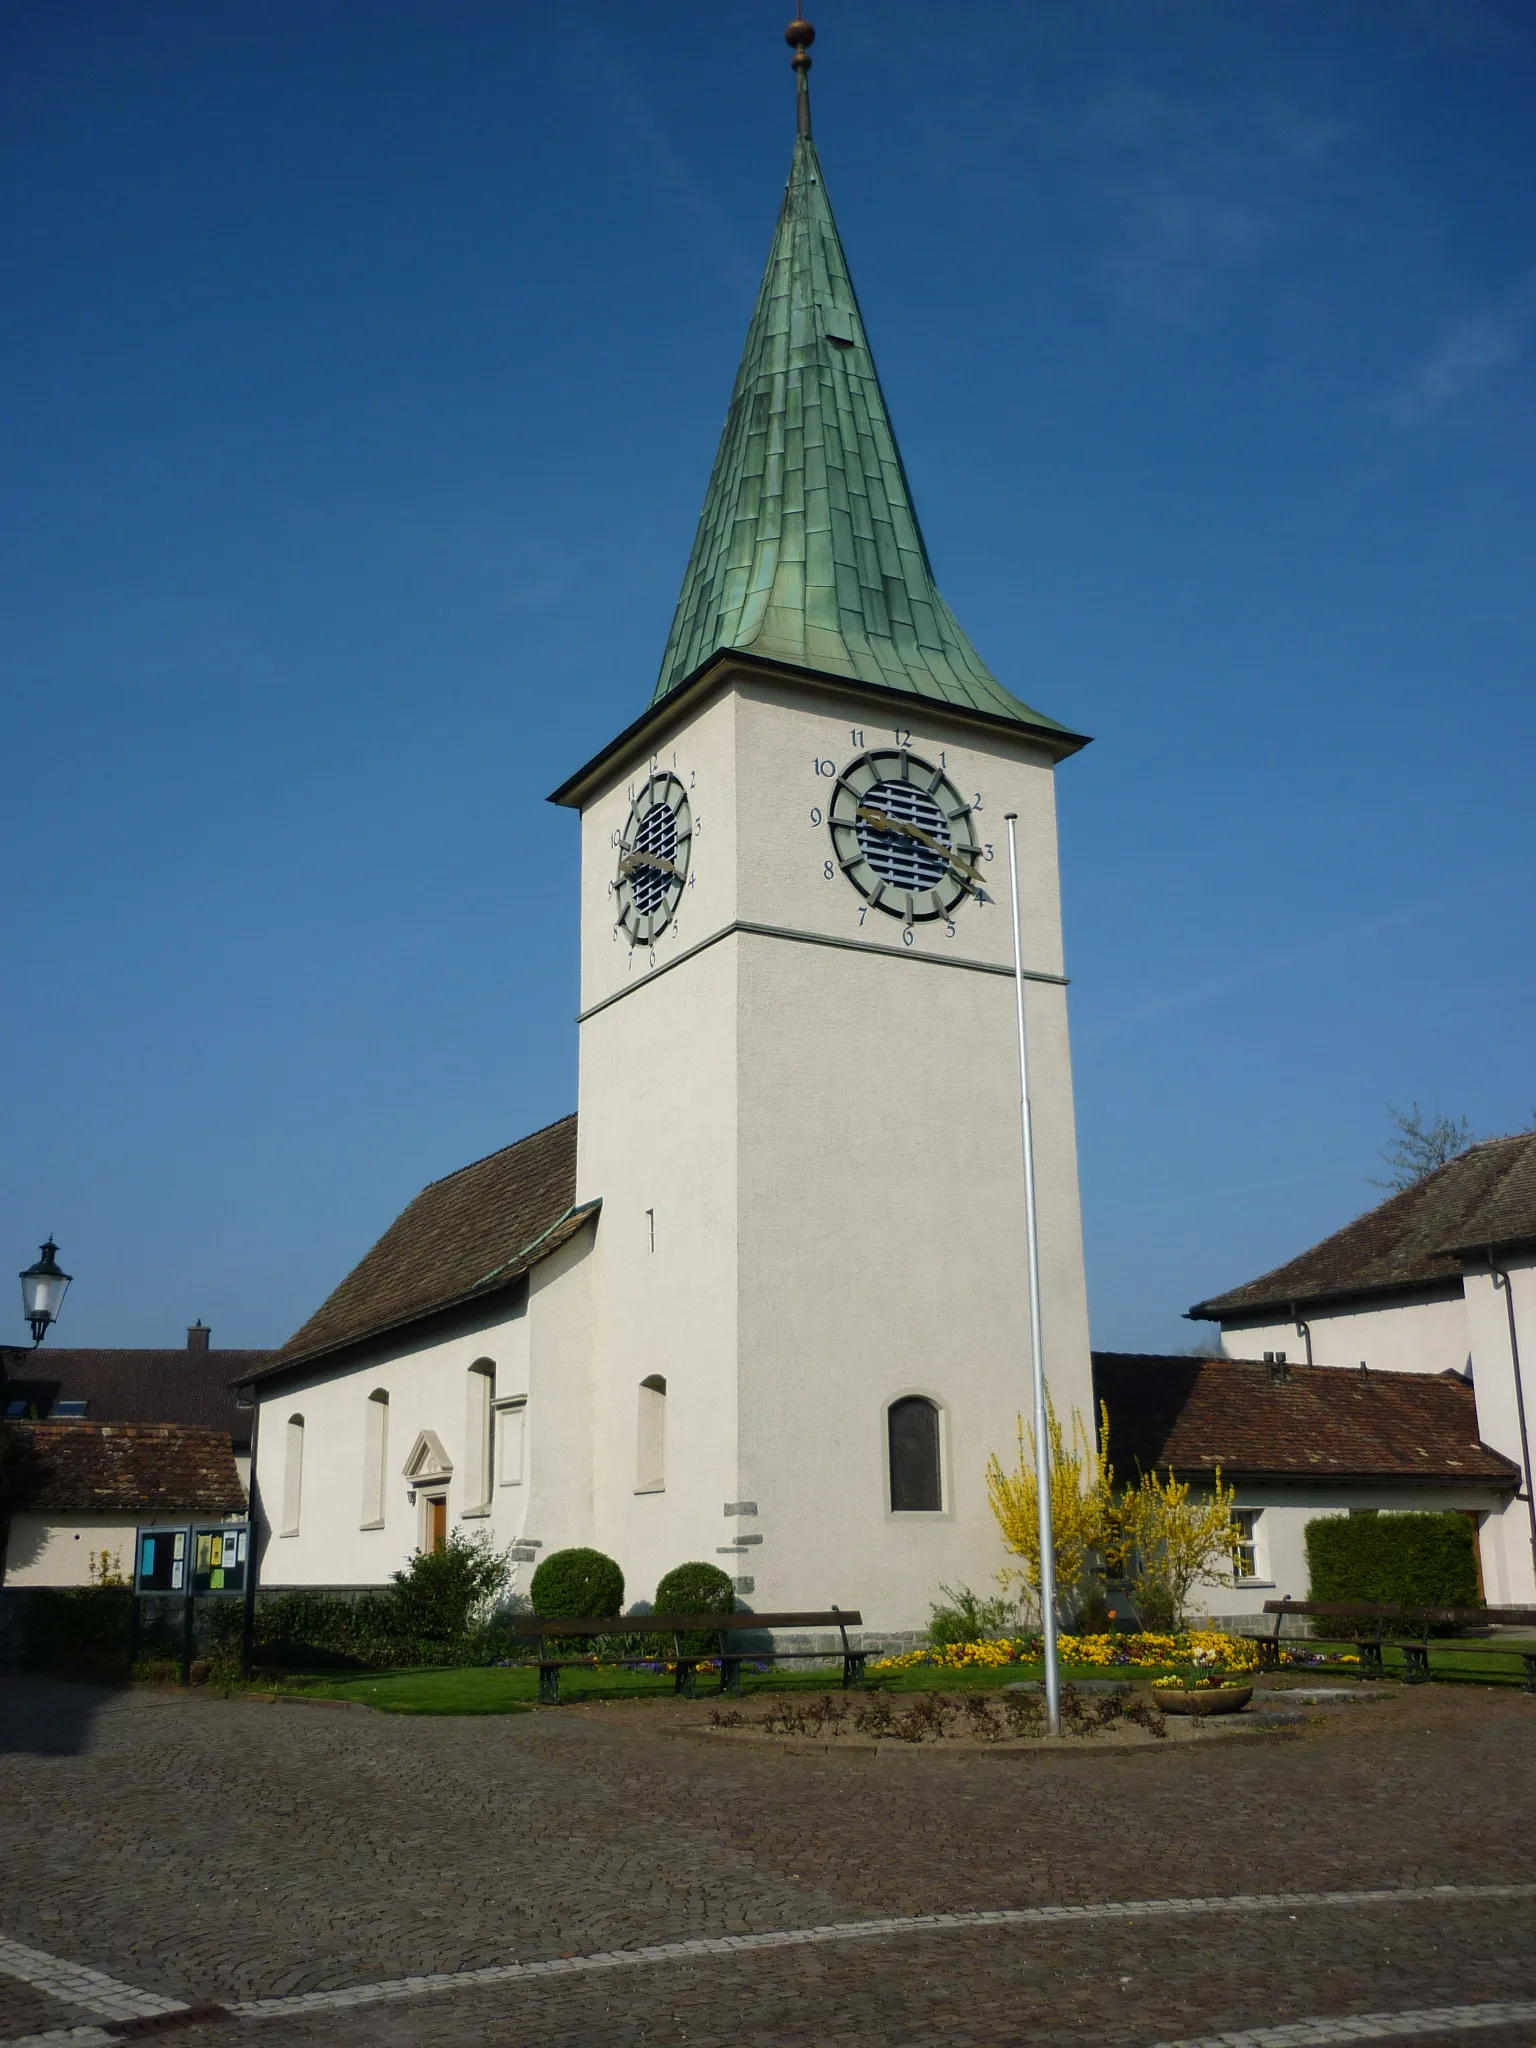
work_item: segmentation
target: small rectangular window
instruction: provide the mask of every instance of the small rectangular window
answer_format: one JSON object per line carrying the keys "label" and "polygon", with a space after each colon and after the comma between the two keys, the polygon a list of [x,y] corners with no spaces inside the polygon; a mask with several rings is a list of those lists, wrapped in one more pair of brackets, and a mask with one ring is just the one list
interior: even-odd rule
{"label": "small rectangular window", "polygon": [[521,1486],[524,1476],[526,1421],[526,1401],[518,1401],[498,1406],[497,1418],[496,1471],[499,1486]]}
{"label": "small rectangular window", "polygon": [[1257,1531],[1262,1510],[1234,1509],[1232,1513],[1234,1575],[1238,1584],[1259,1580]]}

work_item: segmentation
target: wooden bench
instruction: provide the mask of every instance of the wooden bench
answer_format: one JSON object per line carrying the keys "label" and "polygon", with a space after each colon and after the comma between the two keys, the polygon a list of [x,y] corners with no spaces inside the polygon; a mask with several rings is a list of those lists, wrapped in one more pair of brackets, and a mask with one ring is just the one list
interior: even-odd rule
{"label": "wooden bench", "polygon": [[[674,1648],[676,1694],[695,1698],[698,1665],[718,1659],[722,1693],[739,1694],[743,1663],[822,1660],[829,1654],[841,1654],[843,1689],[863,1683],[867,1652],[850,1648],[847,1628],[862,1626],[860,1611],[833,1609],[822,1612],[667,1615],[653,1614],[604,1617],[516,1617],[514,1635],[538,1640],[538,1698],[541,1704],[559,1704],[562,1669],[640,1668],[658,1661],[653,1655],[610,1657],[555,1654],[551,1649],[551,1639],[591,1636],[672,1635]],[[729,1637],[777,1628],[837,1628],[841,1643],[841,1653],[820,1650],[756,1650],[733,1646]],[[715,1635],[718,1647],[704,1651],[685,1651],[684,1637],[703,1633]]]}
{"label": "wooden bench", "polygon": [[[1503,1644],[1486,1636],[1471,1642],[1462,1632],[1470,1628],[1484,1631],[1497,1626],[1536,1627],[1536,1607],[1405,1607],[1397,1603],[1299,1601],[1285,1599],[1265,1601],[1263,1613],[1274,1616],[1273,1630],[1244,1636],[1259,1646],[1261,1668],[1277,1668],[1284,1642],[1281,1632],[1286,1615],[1353,1624],[1312,1639],[1352,1642],[1360,1658],[1360,1677],[1367,1679],[1384,1676],[1383,1648],[1391,1641],[1403,1656],[1405,1683],[1425,1682],[1432,1677],[1429,1659],[1432,1629],[1456,1632],[1442,1640],[1455,1645],[1456,1655],[1518,1655],[1523,1662],[1525,1691],[1536,1694],[1536,1649]],[[1417,1631],[1417,1639],[1394,1633],[1393,1625]]]}

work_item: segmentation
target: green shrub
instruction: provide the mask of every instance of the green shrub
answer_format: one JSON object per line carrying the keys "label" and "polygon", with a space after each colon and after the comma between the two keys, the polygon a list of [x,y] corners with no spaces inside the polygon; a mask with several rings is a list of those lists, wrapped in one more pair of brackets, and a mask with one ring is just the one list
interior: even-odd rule
{"label": "green shrub", "polygon": [[78,1587],[74,1588],[39,1588],[29,1594],[25,1621],[24,1660],[29,1667],[71,1677],[104,1681],[128,1678],[132,1599],[126,1588]]}
{"label": "green shrub", "polygon": [[530,1583],[530,1595],[534,1612],[541,1616],[570,1617],[596,1617],[616,1615],[621,1611],[624,1595],[624,1576],[617,1562],[592,1548],[576,1547],[552,1553],[539,1564]]}
{"label": "green shrub", "polygon": [[[726,1572],[707,1562],[688,1562],[673,1568],[662,1577],[656,1588],[654,1610],[659,1613],[688,1614],[732,1614],[736,1606],[734,1581]],[[681,1647],[688,1654],[702,1654],[714,1651],[718,1646],[718,1636],[706,1631],[684,1632]],[[673,1655],[676,1645],[669,1636],[663,1644],[657,1639],[663,1655]]]}
{"label": "green shrub", "polygon": [[510,1578],[510,1559],[506,1553],[495,1551],[484,1534],[467,1539],[456,1530],[442,1550],[417,1553],[406,1568],[393,1574],[391,1583],[395,1633],[408,1640],[455,1644],[466,1638],[474,1624],[484,1618]]}
{"label": "green shrub", "polygon": [[1315,1600],[1397,1602],[1409,1606],[1476,1606],[1478,1598],[1474,1527],[1466,1517],[1456,1512],[1412,1512],[1320,1517],[1306,1525],[1305,1542],[1309,1572],[1309,1596]]}
{"label": "green shrub", "polygon": [[1004,1598],[983,1600],[968,1587],[954,1589],[941,1584],[942,1602],[932,1604],[927,1639],[931,1647],[940,1648],[957,1643],[985,1640],[1006,1634],[1018,1626],[1014,1605]]}

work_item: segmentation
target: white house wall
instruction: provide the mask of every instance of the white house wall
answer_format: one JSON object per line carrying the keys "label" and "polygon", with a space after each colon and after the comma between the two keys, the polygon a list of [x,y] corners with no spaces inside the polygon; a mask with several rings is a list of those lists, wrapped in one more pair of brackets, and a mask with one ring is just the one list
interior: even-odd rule
{"label": "white house wall", "polygon": [[106,1551],[109,1572],[126,1579],[132,1570],[137,1526],[185,1526],[198,1517],[145,1515],[141,1524],[114,1516],[73,1513],[56,1518],[23,1510],[14,1513],[9,1529],[4,1580],[7,1587],[70,1587],[91,1584],[91,1572]]}
{"label": "white house wall", "polygon": [[[1467,1370],[1471,1349],[1466,1303],[1458,1294],[1430,1293],[1405,1301],[1400,1297],[1385,1304],[1366,1301],[1303,1310],[1311,1332],[1314,1364],[1358,1368],[1363,1359],[1370,1369],[1435,1373]],[[1269,1350],[1284,1351],[1291,1363],[1306,1363],[1306,1342],[1293,1320],[1253,1322],[1227,1320],[1222,1325],[1222,1352],[1232,1359],[1259,1359]]]}
{"label": "white house wall", "polygon": [[[1195,1611],[1220,1618],[1259,1618],[1267,1599],[1308,1597],[1308,1570],[1305,1547],[1305,1528],[1315,1518],[1368,1509],[1383,1513],[1421,1511],[1459,1511],[1497,1519],[1503,1498],[1487,1488],[1425,1487],[1314,1486],[1272,1483],[1244,1485],[1238,1482],[1236,1507],[1262,1511],[1256,1529],[1256,1580],[1235,1585],[1198,1587],[1190,1603]],[[1486,1596],[1491,1601],[1501,1597],[1491,1582],[1487,1521],[1479,1532]]]}
{"label": "white house wall", "polygon": [[[1487,1273],[1469,1272],[1465,1277],[1467,1322],[1470,1334],[1479,1429],[1484,1440],[1523,1469],[1524,1461],[1506,1297]],[[1489,1587],[1489,1598],[1512,1604],[1536,1604],[1536,1583],[1529,1504],[1524,1498],[1509,1501],[1499,1516],[1485,1530],[1485,1551],[1501,1589],[1497,1594]],[[1536,1428],[1536,1261],[1528,1254],[1508,1262],[1521,1358],[1528,1427]]]}
{"label": "white house wall", "polygon": [[[258,1452],[260,1498],[266,1530],[261,1579],[268,1587],[382,1586],[418,1549],[421,1523],[403,1467],[422,1431],[433,1431],[454,1466],[447,1490],[450,1530],[485,1531],[496,1546],[519,1545],[527,1535],[549,1542],[590,1541],[590,1312],[584,1263],[593,1239],[589,1228],[536,1270],[526,1297],[508,1296],[498,1308],[447,1335],[403,1338],[396,1349],[361,1364],[318,1367],[262,1395]],[[480,1512],[468,1471],[468,1374],[487,1361],[494,1367],[494,1398],[527,1398],[524,1479],[512,1487],[493,1482],[489,1511]],[[366,1403],[378,1391],[389,1396],[382,1523],[367,1527],[364,1472]],[[297,1532],[280,1531],[290,1421],[297,1416],[304,1424],[303,1472]],[[541,1512],[549,1533],[531,1526]]]}

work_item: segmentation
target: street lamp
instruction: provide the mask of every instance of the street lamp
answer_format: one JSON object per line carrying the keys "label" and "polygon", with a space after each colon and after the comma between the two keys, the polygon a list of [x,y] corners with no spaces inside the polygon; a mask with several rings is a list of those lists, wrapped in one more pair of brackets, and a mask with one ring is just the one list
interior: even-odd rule
{"label": "street lamp", "polygon": [[51,1238],[41,1246],[40,1259],[20,1274],[25,1317],[32,1329],[34,1348],[42,1342],[49,1326],[56,1320],[72,1277],[61,1270],[56,1261],[57,1246]]}

